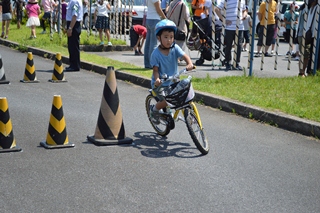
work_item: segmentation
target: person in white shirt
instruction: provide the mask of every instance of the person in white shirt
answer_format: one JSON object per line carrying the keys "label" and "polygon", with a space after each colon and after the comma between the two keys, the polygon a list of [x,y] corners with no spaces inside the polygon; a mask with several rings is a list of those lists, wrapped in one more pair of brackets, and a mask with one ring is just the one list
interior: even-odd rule
{"label": "person in white shirt", "polygon": [[99,32],[100,41],[99,45],[104,45],[103,36],[103,31],[104,29],[108,42],[108,46],[112,46],[112,44],[110,41],[110,26],[108,12],[111,8],[109,3],[108,1],[98,0],[98,2],[97,6],[95,10],[94,17],[95,27]]}
{"label": "person in white shirt", "polygon": [[[229,0],[226,2],[225,21],[226,26],[225,29],[225,34],[224,41],[225,47],[224,51],[225,55],[226,70],[231,70],[231,65],[229,64],[231,60],[231,50],[234,42],[236,38],[237,18],[238,5],[238,1],[241,1],[240,4],[241,11],[239,15],[238,36],[237,55],[236,62],[236,66],[232,69],[238,70],[242,70],[242,67],[238,64],[240,63],[241,51],[241,42],[244,28],[243,23],[243,19],[247,14],[244,0]],[[219,0],[217,4],[217,7],[215,7],[215,11],[219,18],[219,19],[223,20],[223,17],[221,13],[224,7],[224,2],[227,0]]]}

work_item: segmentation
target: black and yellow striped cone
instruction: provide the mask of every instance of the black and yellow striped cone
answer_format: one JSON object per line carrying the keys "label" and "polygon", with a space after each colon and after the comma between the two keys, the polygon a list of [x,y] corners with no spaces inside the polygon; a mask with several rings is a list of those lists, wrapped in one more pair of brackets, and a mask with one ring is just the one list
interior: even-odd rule
{"label": "black and yellow striped cone", "polygon": [[40,142],[40,145],[44,147],[49,149],[74,147],[74,144],[69,143],[66,128],[65,119],[63,114],[62,101],[61,96],[59,95],[54,95],[50,119],[47,136],[46,141],[44,141]]}
{"label": "black and yellow striped cone", "polygon": [[38,83],[39,81],[37,79],[36,75],[35,68],[33,60],[33,56],[32,52],[28,52],[28,54],[26,64],[24,78],[23,80],[20,80],[21,82],[26,83]]}
{"label": "black and yellow striped cone", "polygon": [[125,131],[122,118],[122,114],[120,106],[116,81],[115,72],[113,67],[108,67],[106,75],[106,79],[104,87],[102,100],[95,132],[95,134],[87,137],[88,140],[96,145],[107,145],[128,144],[132,144],[132,139],[125,137]]}
{"label": "black and yellow striped cone", "polygon": [[3,66],[2,57],[0,54],[0,84],[9,84],[10,82],[6,80],[6,78]]}
{"label": "black and yellow striped cone", "polygon": [[9,113],[8,103],[6,98],[4,97],[0,97],[0,153],[7,152],[12,152],[21,151],[22,149],[17,146],[16,143],[13,133],[12,125]]}
{"label": "black and yellow striped cone", "polygon": [[53,69],[52,79],[48,81],[55,83],[63,82],[67,82],[67,80],[65,80],[62,61],[61,53],[57,53],[55,58],[54,71]]}

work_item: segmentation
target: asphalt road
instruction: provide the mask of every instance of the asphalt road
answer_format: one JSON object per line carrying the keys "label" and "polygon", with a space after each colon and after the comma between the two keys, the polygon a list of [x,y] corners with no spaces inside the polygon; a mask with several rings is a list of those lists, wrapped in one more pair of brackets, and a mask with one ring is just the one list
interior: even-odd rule
{"label": "asphalt road", "polygon": [[[198,106],[210,143],[211,149],[208,155],[202,157],[192,142],[185,125],[181,121],[166,139],[156,135],[148,122],[144,107],[144,100],[147,94],[147,89],[122,81],[117,82],[126,135],[134,140],[132,145],[99,147],[87,142],[86,136],[94,133],[97,122],[105,79],[104,75],[83,70],[79,72],[65,73],[67,83],[52,83],[47,81],[52,78],[53,61],[34,56],[37,78],[41,83],[24,83],[18,82],[23,78],[27,54],[1,46],[0,50],[7,79],[11,81],[10,85],[0,85],[0,97],[7,97],[14,135],[18,146],[22,147],[23,152],[0,153],[0,178],[0,200],[1,212],[162,212],[291,212],[320,212],[320,204],[318,200],[320,193],[320,145],[318,140],[269,126],[228,113],[207,107]],[[61,95],[68,137],[70,142],[75,144],[75,148],[48,150],[38,145],[46,138],[52,105],[53,95]]]}

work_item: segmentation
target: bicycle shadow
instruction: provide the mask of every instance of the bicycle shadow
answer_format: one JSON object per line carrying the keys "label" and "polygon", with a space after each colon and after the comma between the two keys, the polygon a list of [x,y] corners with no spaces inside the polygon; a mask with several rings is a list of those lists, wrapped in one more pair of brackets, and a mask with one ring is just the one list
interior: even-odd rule
{"label": "bicycle shadow", "polygon": [[[155,158],[173,157],[186,158],[194,158],[203,156],[196,147],[189,143],[179,142],[175,142],[167,140],[167,137],[163,137],[153,132],[141,131],[134,134],[136,138],[133,143],[132,147],[139,149],[142,155],[146,157]],[[192,144],[192,139],[191,142]]]}

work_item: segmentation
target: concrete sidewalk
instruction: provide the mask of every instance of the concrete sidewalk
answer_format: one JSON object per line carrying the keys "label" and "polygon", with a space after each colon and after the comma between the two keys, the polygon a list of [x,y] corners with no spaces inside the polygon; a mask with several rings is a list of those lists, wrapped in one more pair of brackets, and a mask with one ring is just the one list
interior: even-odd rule
{"label": "concrete sidewalk", "polygon": [[[264,61],[265,62],[261,63],[262,57],[257,58],[253,57],[253,61],[250,62],[253,64],[252,75],[258,77],[279,77],[298,76],[299,71],[298,68],[298,61],[294,61],[294,58],[291,59],[290,63],[288,63],[288,57],[285,55],[289,48],[289,44],[284,42],[279,42],[278,52],[278,56],[268,57],[264,57]],[[226,71],[225,67],[213,66],[212,65],[212,61],[207,61],[201,66],[197,66],[196,73],[191,74],[197,77],[205,77],[208,75],[214,78],[225,76],[235,76],[244,75],[244,71],[232,70]],[[91,52],[91,53],[116,60],[130,63],[140,67],[144,68],[144,61],[143,56],[135,56],[133,51],[114,51],[112,52]],[[247,77],[249,74],[249,68],[248,62],[249,56],[249,52],[241,52],[241,58],[240,65],[245,68]],[[193,64],[200,57],[200,53],[197,51],[191,51],[187,48],[186,53],[191,57]],[[221,64],[219,59],[213,61],[213,63],[218,65]],[[263,64],[263,70],[261,70],[261,64]],[[129,45],[129,40],[127,40],[127,44]],[[288,69],[288,64],[289,64],[290,69]],[[270,47],[269,54],[271,50]],[[183,67],[181,65],[181,70]],[[232,56],[233,58],[233,51]],[[256,44],[255,47],[256,50]]]}

